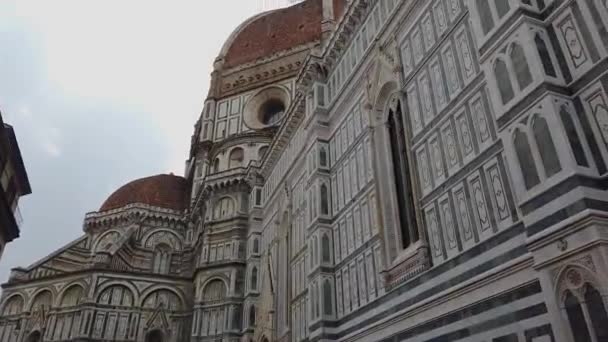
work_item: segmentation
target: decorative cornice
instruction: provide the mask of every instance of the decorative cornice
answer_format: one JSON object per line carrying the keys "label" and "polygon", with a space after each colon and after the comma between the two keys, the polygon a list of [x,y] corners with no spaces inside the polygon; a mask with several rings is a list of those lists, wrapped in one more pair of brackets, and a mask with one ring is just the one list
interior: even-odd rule
{"label": "decorative cornice", "polygon": [[186,211],[178,211],[164,208],[156,207],[141,203],[134,203],[121,208],[100,212],[90,212],[85,215],[83,230],[86,232],[90,232],[98,230],[103,230],[109,227],[113,227],[119,225],[127,225],[149,219],[163,220],[171,224],[181,224],[185,223]]}

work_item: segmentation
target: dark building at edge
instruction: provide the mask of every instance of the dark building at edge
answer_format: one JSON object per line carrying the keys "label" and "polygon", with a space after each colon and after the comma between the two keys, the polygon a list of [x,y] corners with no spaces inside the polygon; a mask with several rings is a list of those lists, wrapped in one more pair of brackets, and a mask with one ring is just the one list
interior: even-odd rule
{"label": "dark building at edge", "polygon": [[1,188],[0,203],[0,258],[1,260],[6,244],[19,237],[21,218],[18,205],[20,197],[31,193],[31,188],[14,130],[12,126],[4,122],[0,112],[0,184]]}

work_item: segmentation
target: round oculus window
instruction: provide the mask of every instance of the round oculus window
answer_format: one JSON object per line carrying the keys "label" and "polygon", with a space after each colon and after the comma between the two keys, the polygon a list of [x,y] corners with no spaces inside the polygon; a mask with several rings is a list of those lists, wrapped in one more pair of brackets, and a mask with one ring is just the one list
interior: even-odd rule
{"label": "round oculus window", "polygon": [[288,107],[289,99],[289,94],[285,89],[274,86],[262,90],[251,98],[250,98],[245,107],[244,114],[244,121],[247,126],[252,129],[262,129],[276,125],[281,121]]}

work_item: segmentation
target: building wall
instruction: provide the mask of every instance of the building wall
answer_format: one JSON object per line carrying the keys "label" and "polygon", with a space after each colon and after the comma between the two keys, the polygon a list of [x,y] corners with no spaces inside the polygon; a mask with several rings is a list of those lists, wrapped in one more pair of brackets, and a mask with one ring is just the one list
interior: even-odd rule
{"label": "building wall", "polygon": [[[608,132],[607,86],[608,10],[603,0],[489,0],[351,1],[335,31],[315,49],[299,74],[225,97],[208,98],[193,141],[192,166],[193,196],[187,219],[171,221],[159,207],[141,229],[130,228],[113,213],[101,214],[104,224],[44,262],[14,275],[19,281],[6,286],[0,306],[0,342],[10,341],[21,318],[21,337],[41,327],[36,304],[52,306],[44,332],[46,340],[57,341],[75,337],[104,340],[144,341],[149,332],[158,329],[171,341],[443,341],[540,342],[602,341],[605,337],[608,258],[606,247]],[[287,106],[279,125],[261,125],[254,120],[263,101],[279,96]],[[163,251],[145,242],[155,230],[178,232],[175,240],[163,237],[172,252],[169,265]],[[75,276],[74,261],[89,255],[91,265],[107,265]],[[108,257],[118,247],[111,242],[120,241],[129,260],[127,265]],[[71,284],[83,286],[83,300],[75,305]],[[238,161],[229,157],[239,147],[244,152]],[[264,63],[280,66],[281,58]]]}
{"label": "building wall", "polygon": [[[292,340],[409,340],[568,341],[572,338],[564,308],[563,271],[581,268],[576,274],[603,293],[606,283],[599,279],[606,252],[598,236],[591,238],[606,223],[592,212],[606,211],[605,177],[606,145],[602,130],[606,45],[602,37],[606,23],[606,5],[595,1],[489,2],[488,14],[474,1],[449,0],[425,2],[399,1],[388,17],[392,2],[376,2],[329,69],[327,83],[321,82],[330,100],[319,112],[307,107],[317,117],[303,120],[264,187],[265,208],[273,218],[286,209],[292,219],[291,302]],[[392,99],[400,100],[406,126],[415,204],[422,233],[420,242],[428,251],[429,268],[408,273],[412,266],[399,268],[420,246],[404,247],[400,242],[398,208],[385,118]],[[523,165],[516,148],[515,133],[527,134],[538,182],[527,189],[523,177],[533,169]],[[277,221],[268,217],[263,235],[269,241],[276,235]],[[322,214],[320,185],[327,184],[330,213]],[[329,149],[329,165],[319,165],[321,147]],[[326,235],[330,242],[325,261],[321,240]],[[513,91],[504,101],[499,87],[508,87]],[[481,18],[492,18],[493,24],[482,27]],[[307,156],[295,157],[293,151],[305,151]],[[503,60],[507,73],[496,69]],[[286,197],[282,182],[292,190]],[[309,138],[298,141],[298,133]],[[323,291],[326,280],[331,291]],[[306,287],[297,279],[307,279]]]}

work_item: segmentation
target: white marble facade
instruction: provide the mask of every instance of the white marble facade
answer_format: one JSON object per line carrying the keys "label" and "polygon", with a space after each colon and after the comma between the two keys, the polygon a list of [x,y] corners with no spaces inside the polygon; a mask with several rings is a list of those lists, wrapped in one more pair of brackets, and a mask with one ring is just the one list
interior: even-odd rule
{"label": "white marble facade", "polygon": [[[191,184],[189,208],[183,212],[137,205],[119,211],[91,213],[85,219],[86,235],[28,269],[16,269],[4,289],[0,303],[0,341],[373,341],[608,342],[608,87],[608,4],[599,0],[344,0],[342,16],[332,21],[325,17],[323,40],[296,52],[277,54],[227,71],[222,69],[223,48],[214,71],[211,90],[196,128],[186,174]],[[333,13],[339,1],[319,0],[325,13]],[[286,68],[297,60],[297,69]]]}

